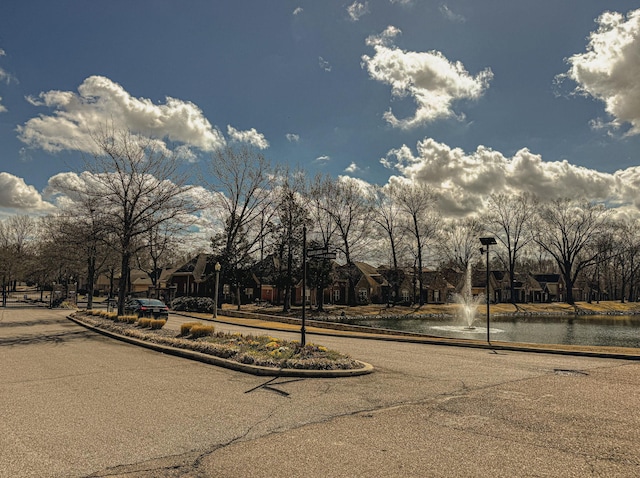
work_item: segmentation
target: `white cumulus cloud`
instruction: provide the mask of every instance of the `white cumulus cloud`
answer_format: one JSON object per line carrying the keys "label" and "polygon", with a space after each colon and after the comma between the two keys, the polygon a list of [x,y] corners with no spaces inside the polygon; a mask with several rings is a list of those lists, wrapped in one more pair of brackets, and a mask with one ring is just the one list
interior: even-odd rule
{"label": "white cumulus cloud", "polygon": [[50,212],[55,208],[49,203],[44,201],[38,191],[32,185],[27,185],[23,179],[5,172],[0,172],[0,208],[5,208],[17,210],[23,213],[30,212]]}
{"label": "white cumulus cloud", "polygon": [[393,126],[408,129],[442,118],[453,117],[464,118],[464,114],[456,114],[453,109],[453,103],[458,100],[467,99],[475,100],[481,97],[493,76],[492,71],[488,68],[473,76],[467,72],[462,63],[449,61],[442,53],[437,51],[421,52],[404,51],[393,44],[393,40],[401,31],[390,25],[382,34],[370,36],[367,40],[367,44],[376,50],[373,56],[363,55],[362,66],[366,69],[372,79],[390,85],[392,89],[392,96],[400,98],[410,96],[417,106],[414,116],[401,119],[397,118],[390,108],[384,115],[385,120]]}
{"label": "white cumulus cloud", "polygon": [[[615,12],[605,12],[597,20],[598,28],[590,34],[585,52],[573,55],[567,59],[570,69],[560,78],[567,77],[577,82],[576,92],[604,101],[606,112],[613,117],[612,126],[617,128],[628,122],[631,126],[627,134],[640,134],[640,60],[640,9],[629,12],[626,16]],[[602,125],[602,121],[596,121],[596,125]]]}
{"label": "white cumulus cloud", "polygon": [[230,125],[227,125],[227,132],[230,138],[233,142],[237,142],[246,143],[250,145],[254,146],[260,149],[266,149],[269,147],[269,143],[263,134],[258,132],[255,128],[249,130],[243,131],[238,130]]}
{"label": "white cumulus cloud", "polygon": [[18,127],[19,138],[28,145],[52,152],[68,149],[92,152],[94,147],[90,132],[100,131],[107,124],[127,129],[136,134],[155,138],[159,141],[167,140],[205,151],[212,151],[224,145],[225,141],[221,132],[210,124],[196,104],[167,96],[164,104],[155,104],[149,99],[133,97],[120,85],[103,76],[91,76],[80,85],[77,92],[52,90],[27,99],[34,105],[47,107],[54,110],[51,115],[43,115],[30,119],[23,125]]}
{"label": "white cumulus cloud", "polygon": [[360,169],[355,162],[352,162],[344,171],[349,173],[353,173],[359,171]]}
{"label": "white cumulus cloud", "polygon": [[417,143],[415,151],[406,145],[389,151],[381,161],[385,166],[394,168],[402,175],[393,177],[389,181],[413,181],[429,184],[437,194],[444,213],[450,215],[465,215],[481,209],[489,195],[498,193],[515,194],[527,192],[544,199],[567,197],[586,197],[591,200],[604,201],[614,206],[633,205],[640,209],[640,167],[635,167],[609,174],[571,164],[566,161],[544,161],[541,156],[523,148],[510,157],[484,146],[478,146],[474,152],[468,153],[459,148],[453,148],[429,137]]}

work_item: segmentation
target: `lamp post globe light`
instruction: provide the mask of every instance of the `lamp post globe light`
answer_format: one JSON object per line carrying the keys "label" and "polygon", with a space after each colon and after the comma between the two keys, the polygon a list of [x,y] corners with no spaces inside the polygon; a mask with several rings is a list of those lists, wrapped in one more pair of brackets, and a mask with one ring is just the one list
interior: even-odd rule
{"label": "lamp post globe light", "polygon": [[218,299],[219,277],[220,272],[221,268],[221,264],[217,261],[214,267],[215,271],[215,276],[214,299],[214,303],[213,318],[217,318]]}
{"label": "lamp post globe light", "polygon": [[483,247],[480,250],[481,254],[486,252],[486,312],[487,334],[487,341],[490,345],[490,307],[489,284],[490,277],[489,262],[489,245],[496,245],[497,243],[494,237],[481,237],[480,241]]}

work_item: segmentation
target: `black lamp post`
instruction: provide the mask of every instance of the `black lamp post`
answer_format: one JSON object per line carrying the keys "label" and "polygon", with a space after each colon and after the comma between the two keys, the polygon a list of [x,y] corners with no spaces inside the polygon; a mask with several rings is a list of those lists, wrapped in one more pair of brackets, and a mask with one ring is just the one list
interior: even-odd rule
{"label": "black lamp post", "polygon": [[307,230],[306,225],[303,228],[303,252],[302,285],[302,305],[301,328],[301,346],[305,348],[306,342],[306,285],[307,263],[307,247],[306,238]]}
{"label": "black lamp post", "polygon": [[490,308],[489,285],[490,278],[489,263],[489,245],[496,245],[497,243],[494,237],[484,237],[480,238],[480,242],[484,247],[480,249],[480,253],[486,252],[486,312],[487,334],[487,341],[490,345]]}
{"label": "black lamp post", "polygon": [[215,276],[214,299],[214,306],[213,319],[217,318],[218,300],[219,277],[220,272],[221,268],[221,264],[217,261],[214,267],[215,271]]}

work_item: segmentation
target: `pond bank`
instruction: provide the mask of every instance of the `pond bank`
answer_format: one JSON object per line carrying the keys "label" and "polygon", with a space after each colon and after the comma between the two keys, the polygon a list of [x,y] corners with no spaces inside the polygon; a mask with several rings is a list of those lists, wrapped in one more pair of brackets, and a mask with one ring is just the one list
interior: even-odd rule
{"label": "pond bank", "polygon": [[[350,322],[372,317],[406,319],[429,318],[450,318],[458,315],[459,308],[458,304],[426,304],[421,307],[396,306],[388,307],[376,304],[351,307],[328,305],[323,312],[319,312],[314,308],[306,310],[306,318],[311,320],[339,322]],[[490,304],[490,315],[496,317],[527,316],[583,316],[598,315],[617,316],[640,315],[640,302],[633,302],[601,301],[598,303],[578,302],[574,305],[563,303],[496,304]],[[241,311],[245,313],[252,313],[273,316],[295,318],[301,318],[301,307],[294,307],[287,313],[283,313],[281,306],[260,307],[255,305],[243,305]],[[478,317],[486,314],[486,304],[479,304],[477,310]],[[224,313],[236,311],[236,307],[230,304],[224,304]]]}

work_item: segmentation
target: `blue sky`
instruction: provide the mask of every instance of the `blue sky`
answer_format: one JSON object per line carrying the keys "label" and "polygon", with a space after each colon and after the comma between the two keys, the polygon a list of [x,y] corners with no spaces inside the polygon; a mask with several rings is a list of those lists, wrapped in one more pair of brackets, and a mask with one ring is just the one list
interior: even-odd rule
{"label": "blue sky", "polygon": [[273,161],[302,167],[308,171],[349,176],[382,185],[390,181],[425,181],[440,192],[443,210],[456,216],[470,213],[491,193],[531,192],[544,196],[581,194],[635,211],[640,201],[635,185],[640,181],[640,14],[637,1],[553,0],[452,0],[439,2],[412,0],[324,1],[313,0],[161,1],[38,1],[5,0],[0,8],[0,214],[35,213],[50,210],[47,184],[52,176],[69,172],[75,157],[90,150],[85,139],[89,129],[113,118],[136,132],[167,140],[167,147],[180,147],[184,163],[195,170],[221,145],[248,141]]}

